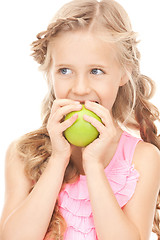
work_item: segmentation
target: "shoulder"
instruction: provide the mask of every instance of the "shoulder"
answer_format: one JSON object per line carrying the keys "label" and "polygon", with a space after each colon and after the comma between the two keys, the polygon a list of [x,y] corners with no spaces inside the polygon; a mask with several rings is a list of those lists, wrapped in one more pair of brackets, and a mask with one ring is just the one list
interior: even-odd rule
{"label": "shoulder", "polygon": [[160,168],[160,152],[158,148],[154,145],[150,143],[145,143],[147,142],[140,141],[137,145],[136,147],[134,156],[136,163],[144,163],[144,162],[149,164],[153,163],[156,164],[157,168],[159,166]]}
{"label": "shoulder", "polygon": [[24,170],[24,163],[20,157],[20,156],[17,149],[17,142],[15,139],[9,146],[6,153],[5,164],[5,172],[6,188],[7,192],[8,190],[15,188],[15,190],[17,185],[17,189],[20,184],[19,181],[23,184],[26,184],[23,186],[28,186],[28,188],[31,184],[31,183],[27,178],[25,175]]}
{"label": "shoulder", "polygon": [[16,145],[17,147],[17,141],[16,140],[12,142],[11,142],[9,146],[8,147],[8,148],[6,152],[6,162],[10,162],[11,160],[12,159],[13,159],[15,155],[18,155],[17,149]]}
{"label": "shoulder", "polygon": [[136,146],[133,158],[133,162],[135,166],[135,167],[140,173],[140,175],[145,175],[145,172],[149,174],[150,176],[155,177],[157,176],[157,184],[159,181],[159,187],[160,185],[160,152],[158,148],[152,144],[141,141],[139,142],[138,142],[137,146]]}
{"label": "shoulder", "polygon": [[19,156],[17,149],[17,141],[13,141],[9,146],[6,153],[5,166],[5,198],[4,205],[1,218],[1,222],[0,225],[2,226],[5,220],[11,213],[27,196],[32,185],[31,181],[25,176],[24,169],[24,163]]}
{"label": "shoulder", "polygon": [[16,167],[18,166],[16,165],[22,165],[20,166],[25,165],[22,162],[22,161],[18,153],[17,146],[17,142],[16,140],[12,142],[8,147],[8,148],[6,152],[5,165],[6,170],[11,168],[12,169]]}

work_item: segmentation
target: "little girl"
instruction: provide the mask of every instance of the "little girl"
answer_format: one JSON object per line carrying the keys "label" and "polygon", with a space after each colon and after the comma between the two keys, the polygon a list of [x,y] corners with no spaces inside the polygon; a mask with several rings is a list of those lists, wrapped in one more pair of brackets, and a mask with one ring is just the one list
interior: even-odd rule
{"label": "little girl", "polygon": [[[153,222],[153,230],[160,240],[160,233],[158,212],[159,204],[160,172],[160,141],[154,121],[159,119],[159,111],[149,101],[152,95],[154,86],[152,80],[146,76],[141,74],[139,64],[140,54],[137,48],[136,34],[132,29],[129,19],[124,9],[115,0],[73,0],[60,9],[51,22],[46,31],[37,34],[38,41],[33,42],[33,57],[40,65],[40,69],[45,73],[48,84],[48,94],[44,100],[42,110],[43,122],[41,128],[24,136],[10,145],[6,157],[6,195],[4,208],[1,220],[1,240],[55,240],[59,239],[70,240],[92,240],[96,239],[103,240],[149,240]],[[73,111],[79,111],[82,107],[82,103],[101,118],[102,122],[84,114],[84,120],[92,124],[99,132],[99,137],[87,146],[83,148],[72,145],[64,138],[64,131],[72,125],[77,119],[77,114],[73,115],[69,120],[64,120],[65,115]],[[130,129],[140,133],[139,135],[131,135]]]}

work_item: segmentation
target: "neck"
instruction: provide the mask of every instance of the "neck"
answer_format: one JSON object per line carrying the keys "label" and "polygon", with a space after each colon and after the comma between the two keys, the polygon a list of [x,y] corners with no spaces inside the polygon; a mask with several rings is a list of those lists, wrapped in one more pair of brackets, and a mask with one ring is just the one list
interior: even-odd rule
{"label": "neck", "polygon": [[72,146],[72,153],[71,157],[72,161],[78,170],[81,175],[85,175],[84,168],[83,170],[82,157],[82,148],[80,147]]}

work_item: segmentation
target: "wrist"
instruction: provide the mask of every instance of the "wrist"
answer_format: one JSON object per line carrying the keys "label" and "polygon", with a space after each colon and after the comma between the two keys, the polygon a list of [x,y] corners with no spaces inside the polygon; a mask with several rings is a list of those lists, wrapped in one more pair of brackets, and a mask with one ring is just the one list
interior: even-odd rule
{"label": "wrist", "polygon": [[93,175],[100,171],[104,171],[104,167],[102,163],[100,162],[95,162],[95,159],[92,160],[88,161],[86,161],[83,165],[83,167],[86,175],[89,174],[93,174]]}
{"label": "wrist", "polygon": [[69,158],[63,157],[65,156],[57,155],[51,155],[49,159],[49,160],[48,164],[52,167],[53,164],[53,167],[57,167],[60,168],[60,169],[65,171],[66,168],[69,162]]}

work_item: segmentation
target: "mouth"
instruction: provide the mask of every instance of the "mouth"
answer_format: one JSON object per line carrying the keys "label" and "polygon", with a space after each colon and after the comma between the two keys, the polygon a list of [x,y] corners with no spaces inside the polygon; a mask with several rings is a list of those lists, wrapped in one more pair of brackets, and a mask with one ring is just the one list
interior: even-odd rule
{"label": "mouth", "polygon": [[[94,102],[98,104],[100,103],[97,101],[90,100],[88,101]],[[80,101],[79,100],[80,104],[85,104],[85,101]]]}

